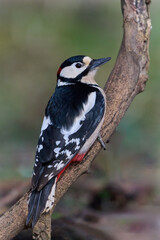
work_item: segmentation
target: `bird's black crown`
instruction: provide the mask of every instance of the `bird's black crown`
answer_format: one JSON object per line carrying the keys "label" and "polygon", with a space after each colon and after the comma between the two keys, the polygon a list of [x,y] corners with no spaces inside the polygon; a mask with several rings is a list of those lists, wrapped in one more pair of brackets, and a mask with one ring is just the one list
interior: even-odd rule
{"label": "bird's black crown", "polygon": [[85,55],[76,55],[78,56],[73,56],[69,58],[62,63],[60,67],[62,69],[67,66],[70,66],[72,63],[77,62],[82,62],[83,64],[83,57],[84,59]]}

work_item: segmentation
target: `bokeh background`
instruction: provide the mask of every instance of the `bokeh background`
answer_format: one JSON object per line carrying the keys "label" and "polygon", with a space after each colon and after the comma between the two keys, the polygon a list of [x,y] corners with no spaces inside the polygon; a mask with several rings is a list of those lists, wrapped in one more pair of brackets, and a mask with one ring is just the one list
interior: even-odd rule
{"label": "bokeh background", "polygon": [[[71,56],[82,54],[91,56],[93,58],[110,57],[113,59],[100,69],[96,78],[101,87],[103,87],[114,65],[119,49],[121,43],[123,27],[120,2],[116,0],[81,0],[77,1],[69,0],[54,1],[48,0],[31,1],[27,0],[20,1],[16,0],[1,0],[0,3],[0,183],[8,181],[8,184],[14,180],[25,180],[31,177],[35,151],[42,121],[45,107],[54,90],[56,82],[56,73],[59,66],[65,59]],[[92,165],[91,174],[86,177],[81,177],[80,182],[83,183],[83,179],[92,179],[96,186],[102,186],[111,182],[121,183],[122,185],[127,184],[136,188],[140,185],[151,186],[154,193],[149,201],[149,205],[159,206],[160,202],[159,194],[160,190],[160,96],[159,66],[160,40],[159,22],[160,1],[154,0],[151,5],[151,16],[153,29],[151,33],[150,50],[150,63],[149,80],[144,92],[138,95],[133,102],[119,125],[107,148],[106,152],[102,151]],[[81,198],[81,204],[76,204],[74,200],[66,196],[64,203],[76,208],[83,205],[84,201]],[[77,188],[73,186],[73,192]],[[94,184],[90,184],[92,189]]]}

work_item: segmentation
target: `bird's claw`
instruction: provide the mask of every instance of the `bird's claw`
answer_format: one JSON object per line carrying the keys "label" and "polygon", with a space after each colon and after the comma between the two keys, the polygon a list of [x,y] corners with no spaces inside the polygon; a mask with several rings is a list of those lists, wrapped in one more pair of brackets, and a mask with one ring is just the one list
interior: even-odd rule
{"label": "bird's claw", "polygon": [[98,140],[102,146],[104,150],[106,150],[106,146],[100,134],[98,136]]}

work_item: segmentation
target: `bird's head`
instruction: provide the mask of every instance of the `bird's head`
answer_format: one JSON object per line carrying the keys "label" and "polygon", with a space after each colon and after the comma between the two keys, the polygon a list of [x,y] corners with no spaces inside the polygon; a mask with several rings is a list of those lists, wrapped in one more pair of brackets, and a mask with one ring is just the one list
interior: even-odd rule
{"label": "bird's head", "polygon": [[58,70],[57,74],[57,78],[58,80],[57,85],[60,86],[74,84],[78,82],[80,82],[88,84],[95,84],[94,77],[99,66],[100,66],[105,63],[111,59],[110,57],[107,58],[93,59],[88,56],[80,55],[79,56],[75,56],[68,59],[63,62]]}

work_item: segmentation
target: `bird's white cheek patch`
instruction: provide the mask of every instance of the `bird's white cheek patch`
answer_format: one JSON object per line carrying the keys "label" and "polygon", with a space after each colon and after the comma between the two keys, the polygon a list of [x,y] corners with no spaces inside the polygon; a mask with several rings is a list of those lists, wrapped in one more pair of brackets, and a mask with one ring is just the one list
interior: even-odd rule
{"label": "bird's white cheek patch", "polygon": [[86,65],[80,68],[76,68],[75,65],[75,64],[70,65],[72,66],[68,66],[64,68],[63,68],[60,74],[61,77],[68,78],[74,78],[76,77],[85,70],[87,66]]}

